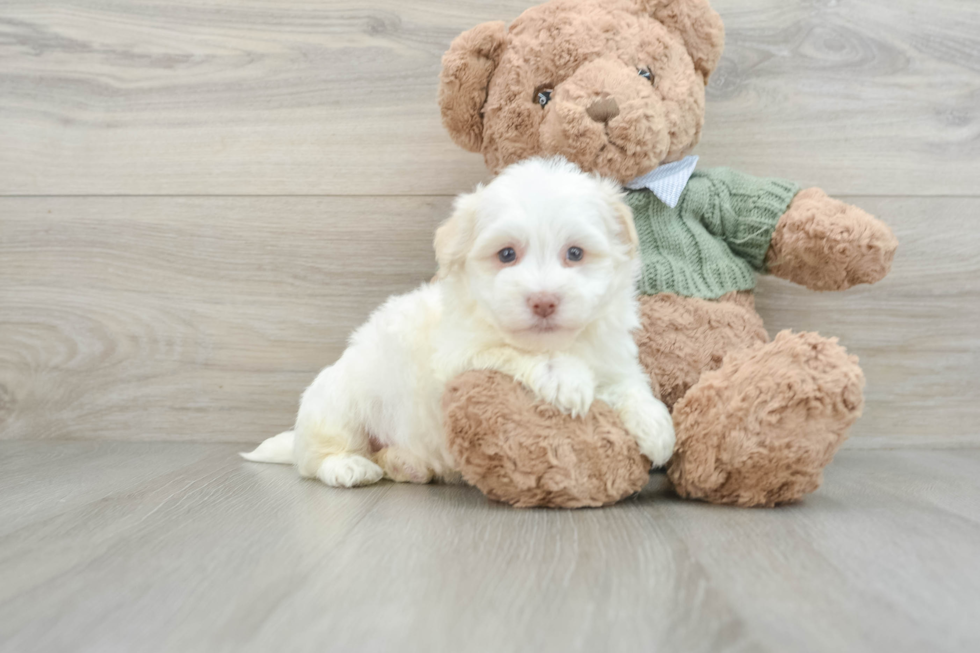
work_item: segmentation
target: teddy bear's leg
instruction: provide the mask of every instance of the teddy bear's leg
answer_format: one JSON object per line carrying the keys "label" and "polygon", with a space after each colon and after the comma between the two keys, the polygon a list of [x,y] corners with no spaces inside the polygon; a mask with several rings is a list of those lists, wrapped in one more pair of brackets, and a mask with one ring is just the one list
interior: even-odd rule
{"label": "teddy bear's leg", "polygon": [[729,293],[716,301],[685,297],[667,293],[640,297],[641,328],[635,334],[641,363],[649,375],[653,392],[670,408],[699,380],[704,372],[718,369],[729,352],[768,342],[769,338],[761,318],[754,308],[754,296],[749,292]]}
{"label": "teddy bear's leg", "polygon": [[861,414],[864,378],[856,357],[848,355],[835,339],[824,338],[814,333],[782,332],[770,343],[730,352],[719,369],[707,372],[675,405],[673,413],[678,443],[667,473],[680,496],[743,506],[769,506],[794,501],[819,487],[823,471],[846,436],[846,431]]}

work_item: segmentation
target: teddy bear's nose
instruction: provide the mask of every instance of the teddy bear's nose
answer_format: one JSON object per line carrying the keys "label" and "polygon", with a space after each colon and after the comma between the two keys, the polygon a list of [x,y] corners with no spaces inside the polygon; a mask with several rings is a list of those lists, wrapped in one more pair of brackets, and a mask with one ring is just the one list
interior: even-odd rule
{"label": "teddy bear's nose", "polygon": [[611,97],[596,100],[589,105],[586,110],[587,115],[596,122],[607,122],[618,115],[620,111],[616,100]]}

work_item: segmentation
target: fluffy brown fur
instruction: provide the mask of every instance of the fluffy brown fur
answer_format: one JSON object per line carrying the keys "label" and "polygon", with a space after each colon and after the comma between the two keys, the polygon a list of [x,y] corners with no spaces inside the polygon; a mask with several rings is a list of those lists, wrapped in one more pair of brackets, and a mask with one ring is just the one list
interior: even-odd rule
{"label": "fluffy brown fur", "polygon": [[468,151],[479,152],[483,141],[483,105],[486,99],[486,88],[497,64],[504,44],[506,28],[502,21],[483,23],[456,38],[450,50],[443,56],[439,100],[443,123],[453,136],[456,143]]}
{"label": "fluffy brown fur", "polygon": [[829,197],[820,188],[809,188],[798,193],[777,226],[766,259],[769,273],[817,291],[843,290],[862,283],[874,283],[884,277],[890,269],[898,243],[889,227],[860,209]]}
{"label": "fluffy brown fur", "polygon": [[[583,168],[626,181],[667,161],[680,159],[699,141],[704,113],[704,83],[720,56],[725,35],[721,21],[705,0],[654,0],[642,6],[631,0],[554,0],[527,10],[504,33],[501,23],[483,23],[457,37],[444,57],[439,98],[445,127],[461,147],[483,153],[489,167],[495,172],[512,163],[539,154],[562,154]],[[605,123],[594,121],[586,112],[591,103],[615,97],[617,113]],[[540,89],[553,89],[550,111],[544,112],[535,97]],[[652,82],[637,75],[640,67],[658,71]]]}
{"label": "fluffy brown fur", "polygon": [[529,391],[498,372],[472,371],[456,377],[447,388],[443,402],[449,445],[465,480],[492,498],[520,507],[541,506],[571,508],[599,506],[615,502],[642,489],[648,480],[649,461],[641,455],[633,438],[626,433],[614,411],[602,402],[596,402],[585,418],[573,419],[550,405],[535,399]]}
{"label": "fluffy brown fur", "polygon": [[[440,100],[445,124],[457,144],[482,153],[492,171],[532,155],[560,154],[584,168],[625,181],[685,155],[698,141],[704,117],[704,84],[718,62],[724,42],[723,24],[706,0],[553,0],[526,11],[505,31],[500,23],[486,23],[456,38],[445,57]],[[767,506],[794,501],[819,486],[823,470],[861,410],[863,378],[856,362],[835,341],[818,335],[781,333],[771,344],[750,293],[734,293],[713,301],[666,294],[641,298],[642,327],[636,335],[641,361],[664,402],[672,408],[679,444],[667,471],[680,495],[720,503]],[[602,457],[590,455],[600,422],[604,441],[615,441],[615,421],[599,417],[606,409],[598,404],[582,424],[549,410],[500,378],[475,373],[444,400],[447,423],[463,475],[491,496],[519,505],[601,505],[630,492],[624,478],[637,479],[634,454],[609,445]],[[889,271],[898,242],[888,227],[879,220],[814,188],[799,192],[778,223],[766,259],[770,273],[815,290],[838,290],[882,279]],[[541,88],[553,90],[546,111],[534,99]],[[561,457],[542,455],[542,436],[555,451],[573,452]],[[637,73],[643,67],[655,73],[652,83]]]}
{"label": "fluffy brown fur", "polygon": [[818,334],[782,332],[770,343],[730,352],[719,369],[707,373],[676,403],[673,413],[677,430],[677,444],[667,474],[680,496],[743,506],[771,506],[796,500],[819,487],[823,471],[846,436],[846,431],[861,414],[864,379],[856,357],[848,355],[835,339],[822,338]]}
{"label": "fluffy brown fur", "polygon": [[769,341],[761,317],[754,311],[754,298],[749,292],[728,294],[716,302],[667,294],[641,297],[641,329],[634,335],[640,350],[640,361],[649,374],[655,393],[658,389],[661,400],[670,408],[697,382],[704,372],[719,368],[725,355],[735,350]]}

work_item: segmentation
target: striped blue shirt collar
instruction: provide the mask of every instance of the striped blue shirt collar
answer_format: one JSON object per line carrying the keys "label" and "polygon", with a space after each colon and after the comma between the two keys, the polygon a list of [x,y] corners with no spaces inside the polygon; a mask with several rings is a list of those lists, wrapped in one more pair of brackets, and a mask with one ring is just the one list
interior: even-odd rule
{"label": "striped blue shirt collar", "polygon": [[679,161],[659,166],[653,170],[632,180],[625,184],[626,188],[632,190],[648,189],[669,207],[675,208],[690,178],[694,171],[699,158],[698,156],[689,156]]}

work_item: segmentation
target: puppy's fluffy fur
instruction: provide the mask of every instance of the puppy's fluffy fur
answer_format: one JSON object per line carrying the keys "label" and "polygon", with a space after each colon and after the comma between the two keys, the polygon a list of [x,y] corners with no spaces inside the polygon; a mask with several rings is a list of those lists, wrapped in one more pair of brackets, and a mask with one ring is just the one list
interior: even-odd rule
{"label": "puppy's fluffy fur", "polygon": [[446,382],[467,369],[494,369],[514,377],[543,399],[574,415],[586,413],[595,397],[615,408],[644,453],[654,464],[665,464],[673,449],[674,435],[670,413],[651,391],[630,332],[639,326],[634,288],[637,271],[637,243],[630,210],[621,200],[619,185],[582,172],[562,158],[548,160],[532,159],[509,167],[488,185],[458,198],[452,216],[436,231],[435,248],[440,270],[435,281],[407,294],[391,298],[354,334],[346,351],[335,364],[323,370],[303,395],[295,427],[264,442],[245,458],[265,462],[294,462],[303,477],[316,477],[328,485],[348,487],[373,483],[386,476],[398,481],[427,482],[433,478],[452,479],[455,474],[441,424],[441,399]]}

